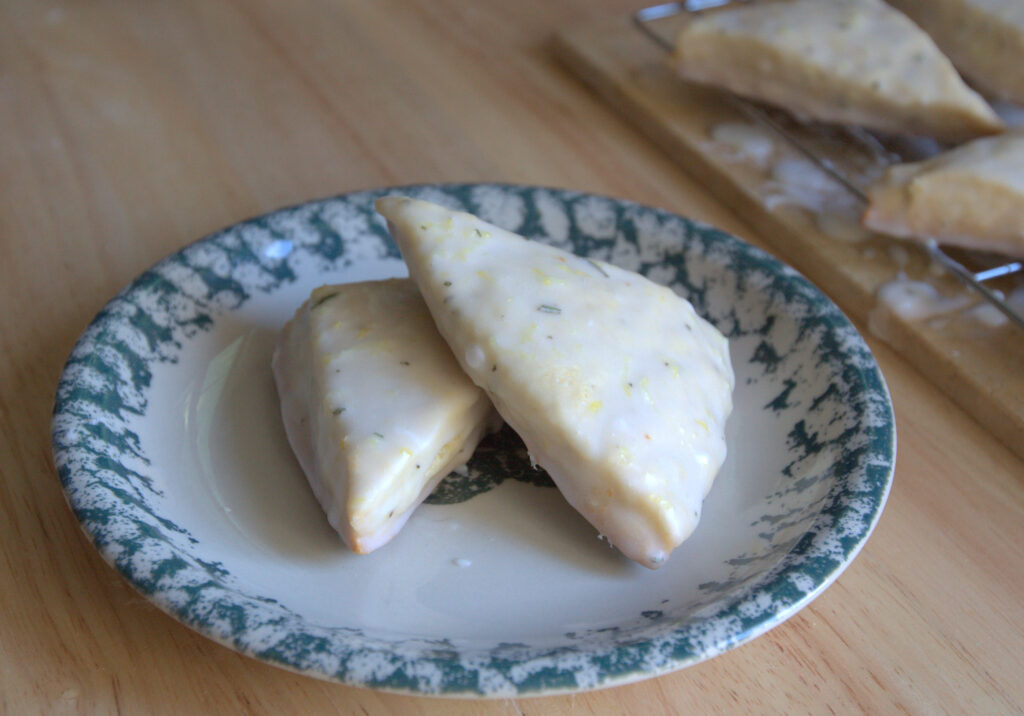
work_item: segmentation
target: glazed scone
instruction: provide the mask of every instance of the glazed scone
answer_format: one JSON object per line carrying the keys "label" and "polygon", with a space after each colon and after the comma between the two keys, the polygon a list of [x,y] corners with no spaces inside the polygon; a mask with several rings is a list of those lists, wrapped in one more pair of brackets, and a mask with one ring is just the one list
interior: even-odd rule
{"label": "glazed scone", "polygon": [[953,142],[1002,131],[1003,123],[985,101],[965,84],[951,64],[922,29],[880,0],[792,0],[751,4],[707,12],[688,22],[678,33],[673,63],[688,80],[719,86],[740,95],[776,105],[799,116],[832,123],[856,125],[893,134],[923,135]]}
{"label": "glazed scone", "polygon": [[365,554],[390,541],[443,476],[467,462],[486,429],[496,418],[486,395],[465,376],[434,326],[429,313],[414,284],[408,278],[318,287],[282,330],[272,361],[287,437],[331,525],[354,552]]}
{"label": "glazed scone", "polygon": [[939,242],[1024,257],[1024,128],[1017,128],[999,136],[979,139],[922,162],[894,165],[868,191],[869,203],[862,222],[869,229],[901,237],[925,239],[932,238]]}
{"label": "glazed scone", "polygon": [[402,197],[387,197],[377,202],[438,327],[467,374],[488,393],[499,413],[524,441],[533,460],[546,469],[567,500],[627,557],[656,569],[696,527],[705,496],[726,455],[724,425],[732,406],[733,376],[726,339],[671,290],[611,265],[583,258],[500,229],[469,214]]}
{"label": "glazed scone", "polygon": [[927,32],[965,77],[983,92],[993,97],[1024,104],[1024,40],[1024,3],[1019,0],[889,0],[891,4],[906,14]]}

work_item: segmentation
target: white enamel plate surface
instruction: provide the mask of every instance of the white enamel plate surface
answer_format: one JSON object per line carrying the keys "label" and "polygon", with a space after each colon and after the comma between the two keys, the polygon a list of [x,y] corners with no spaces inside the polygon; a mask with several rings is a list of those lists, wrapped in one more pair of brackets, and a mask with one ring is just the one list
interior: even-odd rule
{"label": "white enamel plate surface", "polygon": [[547,189],[498,185],[404,186],[402,192],[464,209],[511,230],[631,269],[673,287],[730,338],[737,383],[728,430],[729,456],[708,498],[699,528],[657,572],[635,565],[607,546],[530,464],[517,438],[507,430],[483,443],[466,474],[447,479],[392,543],[366,557],[349,553],[327,524],[285,440],[269,365],[276,333],[313,288],[321,284],[405,275],[405,268],[371,202],[389,190],[357,193],[280,210],[198,241],[143,274],[105,307],[82,335],[59,384],[52,439],[59,473],[73,511],[104,557],[147,598],[192,628],[243,653],[302,673],[362,686],[413,693],[477,696],[556,693],[625,683],[698,663],[755,637],[794,614],[836,578],[863,545],[880,514],[892,479],[896,437],[887,389],[867,346],[834,304],[791,269],[730,235],[662,211],[603,197]]}

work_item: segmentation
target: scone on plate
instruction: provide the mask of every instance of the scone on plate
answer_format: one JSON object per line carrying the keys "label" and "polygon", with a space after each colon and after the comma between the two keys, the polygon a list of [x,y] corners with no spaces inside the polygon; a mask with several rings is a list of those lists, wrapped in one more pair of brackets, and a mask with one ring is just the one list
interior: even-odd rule
{"label": "scone on plate", "polygon": [[773,104],[801,116],[825,122],[855,125],[893,134],[921,135],[954,142],[1002,131],[1003,123],[985,101],[967,86],[927,34],[906,17],[880,0],[792,0],[741,5],[700,14],[685,25],[678,34],[673,64],[689,80],[718,86],[740,95]]}
{"label": "scone on plate", "polygon": [[896,236],[924,239],[932,238],[941,243],[997,252],[1024,258],[1024,129],[1013,129],[1000,136],[978,139],[922,162],[894,165],[868,190],[869,204],[862,221],[867,228]]}
{"label": "scone on plate", "polygon": [[1019,0],[890,0],[891,4],[902,11],[924,29],[971,83],[990,96],[1024,104],[1024,3]]}
{"label": "scone on plate", "polygon": [[422,201],[395,196],[377,202],[440,331],[469,377],[487,392],[502,417],[523,439],[534,461],[546,469],[569,503],[627,557],[656,569],[696,527],[704,499],[726,455],[724,424],[732,406],[733,375],[726,338],[699,316],[685,299],[637,274],[518,236],[472,216]]}
{"label": "scone on plate", "polygon": [[408,278],[318,287],[282,330],[272,363],[288,439],[331,525],[355,553],[367,553],[390,541],[444,475],[467,462],[479,440],[496,418],[487,396],[466,377],[439,334],[415,285]]}

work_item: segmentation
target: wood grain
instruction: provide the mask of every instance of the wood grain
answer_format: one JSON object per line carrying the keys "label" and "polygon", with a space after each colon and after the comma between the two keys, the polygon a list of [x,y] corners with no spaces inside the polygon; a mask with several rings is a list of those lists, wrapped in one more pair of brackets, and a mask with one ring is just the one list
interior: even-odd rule
{"label": "wood grain", "polygon": [[554,31],[627,15],[632,6],[623,0],[574,0],[528,7],[508,2],[312,2],[39,3],[9,0],[0,9],[0,391],[0,713],[242,713],[535,714],[734,712],[1013,712],[1024,703],[1017,667],[1023,655],[1024,464],[882,342],[868,337],[894,394],[900,442],[896,484],[876,534],[848,571],[808,608],[761,639],[694,668],[634,685],[573,696],[486,702],[439,700],[375,693],[298,676],[236,654],[186,629],[141,598],[98,557],[65,505],[49,452],[49,421],[56,380],[76,336],[109,298],[143,269],[195,238],[251,215],[310,198],[379,185],[424,181],[499,180],[558,186],[619,196],[693,216],[762,243],[739,217],[591,93],[557,62],[549,47]]}
{"label": "wood grain", "polygon": [[[784,203],[772,205],[765,197],[772,173],[752,163],[732,160],[711,140],[712,129],[729,123],[751,125],[751,121],[718,91],[685,83],[669,68],[664,52],[638,31],[627,16],[606,18],[560,32],[556,48],[568,67],[704,184],[722,201],[750,224],[772,249],[821,287],[850,314],[868,323],[872,329],[1020,456],[1024,458],[1024,377],[1020,370],[1024,356],[1024,331],[1010,324],[990,328],[975,320],[909,320],[890,311],[876,297],[880,288],[902,275],[932,283],[944,297],[970,294],[951,274],[936,272],[923,247],[877,235],[860,241],[838,240],[823,230],[810,211]],[[827,155],[837,167],[854,165],[841,146],[829,146]],[[780,140],[776,152],[791,160],[800,159],[800,154]],[[671,28],[655,23],[649,27],[671,38]]]}

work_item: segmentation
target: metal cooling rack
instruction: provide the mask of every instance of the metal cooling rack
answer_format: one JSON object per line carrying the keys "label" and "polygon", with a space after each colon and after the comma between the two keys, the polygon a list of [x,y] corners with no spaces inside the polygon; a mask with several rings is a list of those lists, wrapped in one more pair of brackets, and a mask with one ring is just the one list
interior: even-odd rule
{"label": "metal cooling rack", "polygon": [[[1024,331],[1024,315],[1009,305],[1001,292],[986,285],[990,281],[1024,271],[1024,262],[963,250],[956,250],[964,259],[957,259],[933,240],[929,240],[924,245],[932,259],[954,275]],[[764,108],[729,93],[723,93],[728,101],[745,116],[775,133],[844,188],[865,206],[868,200],[864,191],[829,159],[825,157],[786,127],[785,123]],[[747,3],[751,0],[685,0],[646,7],[634,13],[634,22],[641,32],[665,52],[672,53],[675,48],[674,40],[659,32],[654,26],[654,22],[683,14],[694,14],[731,4]],[[846,137],[849,145],[858,147],[875,161],[899,162],[905,160],[901,154],[885,146],[884,142],[869,132],[857,127],[844,126],[835,128]],[[802,126],[802,130],[810,130],[808,126]]]}

